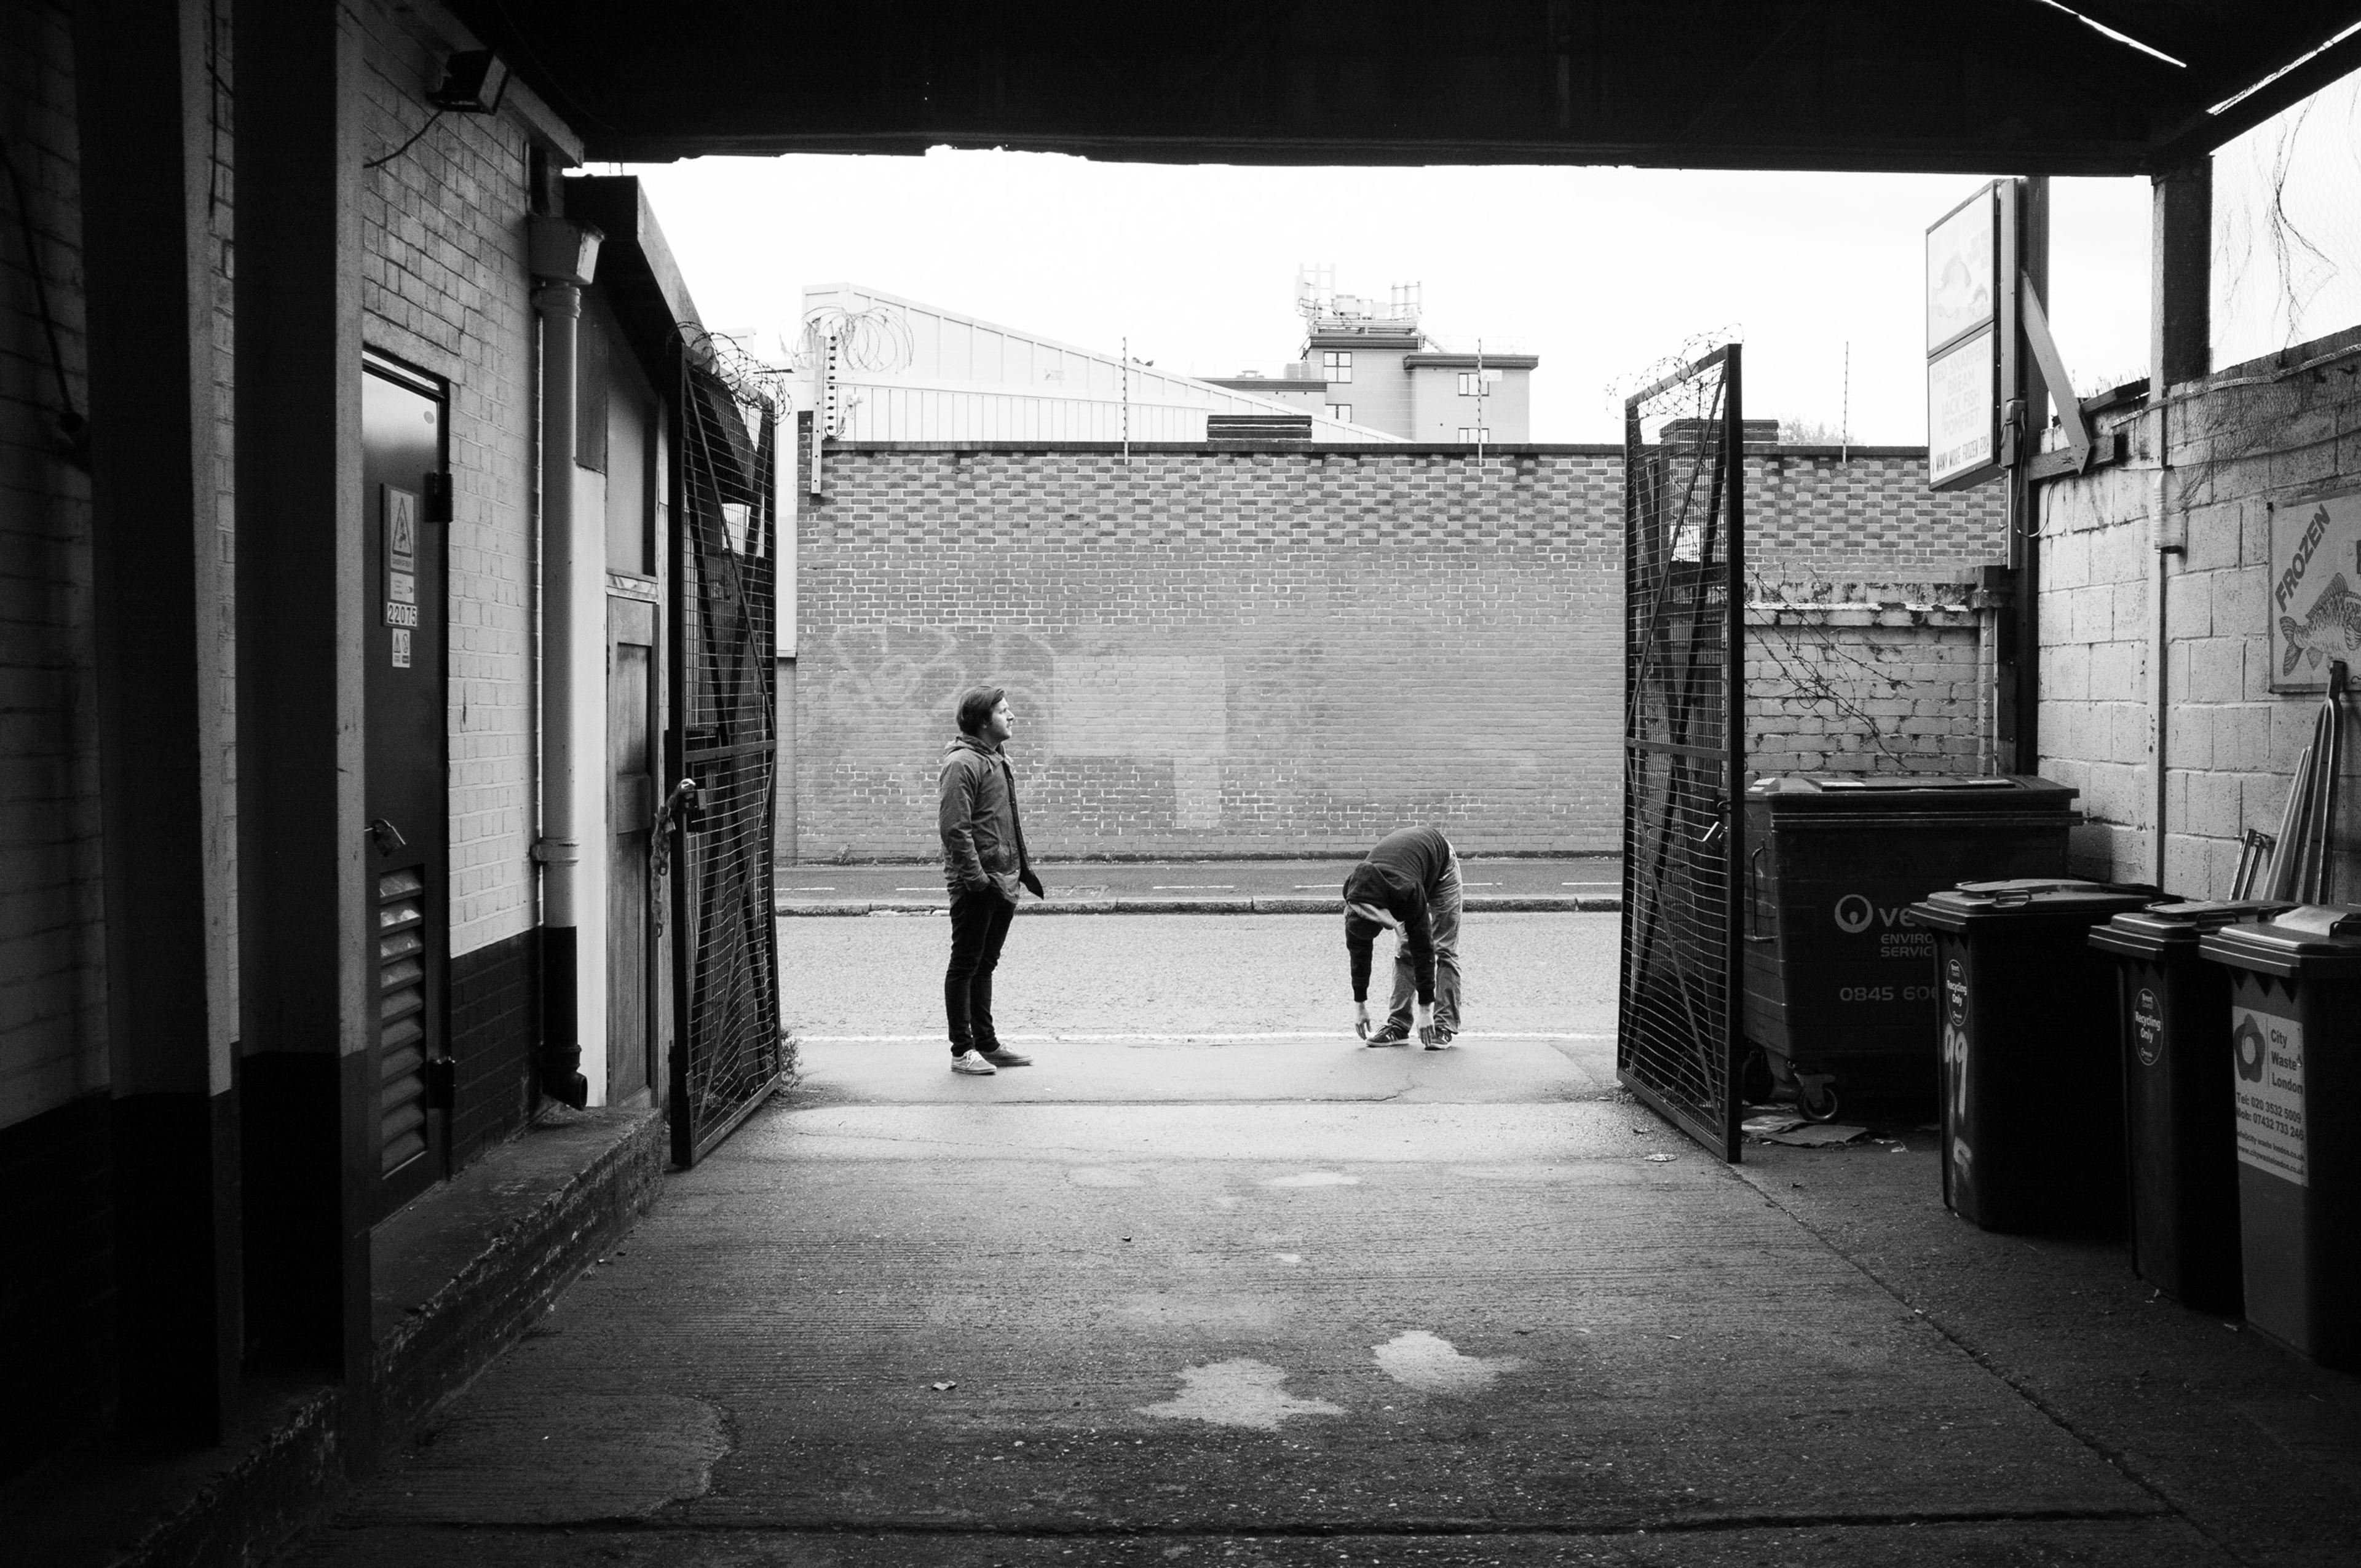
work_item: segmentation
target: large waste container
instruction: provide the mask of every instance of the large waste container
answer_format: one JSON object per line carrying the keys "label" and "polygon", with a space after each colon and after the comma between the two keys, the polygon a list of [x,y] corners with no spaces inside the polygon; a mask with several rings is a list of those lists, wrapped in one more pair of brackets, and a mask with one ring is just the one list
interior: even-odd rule
{"label": "large waste container", "polygon": [[2288,909],[2286,903],[2183,901],[2116,915],[2090,932],[2091,946],[2117,959],[2116,1010],[2122,1062],[2132,1251],[2136,1272],[2175,1299],[2200,1310],[2235,1315],[2242,1308],[2237,1183],[2230,1071],[2230,972],[2199,954],[2202,938],[2237,922],[2261,920]]}
{"label": "large waste container", "polygon": [[1932,936],[1900,923],[1900,911],[1914,901],[1961,881],[2064,876],[2076,790],[2043,779],[2021,776],[1868,779],[1791,774],[1760,781],[1749,789],[1743,1023],[1749,1047],[1749,1098],[1792,1086],[1806,1116],[1828,1120],[1845,1102],[1900,1097],[1930,1105],[1938,1082]]}
{"label": "large waste container", "polygon": [[2326,1366],[2361,1371],[2361,909],[2306,905],[2258,925],[2234,926],[2203,938],[2201,952],[2231,970],[2231,1048],[2223,1066],[2233,1092],[2246,1319],[2258,1332]]}
{"label": "large waste container", "polygon": [[2114,963],[2086,941],[2092,926],[2159,900],[2154,888],[2071,881],[2015,879],[1964,884],[1911,905],[1904,918],[1934,931],[1940,1014],[1942,1180],[1946,1204],[1963,1217],[1991,1231],[2119,1228],[2125,1210],[2122,1074],[2116,1047]]}

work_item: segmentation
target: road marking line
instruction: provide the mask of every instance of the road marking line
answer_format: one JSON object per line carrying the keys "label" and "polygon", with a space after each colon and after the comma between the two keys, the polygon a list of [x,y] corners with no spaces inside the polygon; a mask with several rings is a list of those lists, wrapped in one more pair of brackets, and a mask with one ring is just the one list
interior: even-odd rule
{"label": "road marking line", "polygon": [[1237,884],[1151,884],[1151,891],[1191,891],[1212,890],[1234,890]]}

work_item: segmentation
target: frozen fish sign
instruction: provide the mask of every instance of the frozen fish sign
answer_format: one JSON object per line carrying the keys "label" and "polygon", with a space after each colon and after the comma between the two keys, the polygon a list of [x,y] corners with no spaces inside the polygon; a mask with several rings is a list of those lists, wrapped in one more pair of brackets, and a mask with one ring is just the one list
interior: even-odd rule
{"label": "frozen fish sign", "polygon": [[2361,661],[2361,492],[2275,505],[2271,514],[2269,592],[2266,610],[2272,657],[2269,663],[2272,691],[2324,691],[2330,660]]}
{"label": "frozen fish sign", "polygon": [[2304,1050],[2301,1025],[2296,1020],[2248,1008],[2235,1008],[2233,1036],[2236,1158],[2242,1164],[2300,1186],[2308,1186],[2307,1140],[2305,1132]]}

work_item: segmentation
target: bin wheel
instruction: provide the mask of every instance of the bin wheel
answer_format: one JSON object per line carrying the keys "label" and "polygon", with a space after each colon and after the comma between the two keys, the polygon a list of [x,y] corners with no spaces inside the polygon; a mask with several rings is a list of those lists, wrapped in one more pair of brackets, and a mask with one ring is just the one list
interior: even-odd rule
{"label": "bin wheel", "polygon": [[1750,1103],[1765,1103],[1771,1101],[1776,1090],[1775,1078],[1766,1052],[1758,1047],[1748,1050],[1742,1061],[1741,1074],[1741,1090],[1743,1099]]}
{"label": "bin wheel", "polygon": [[1798,1110],[1806,1120],[1817,1123],[1828,1123],[1836,1119],[1841,1109],[1840,1099],[1835,1088],[1832,1075],[1797,1073],[1796,1078],[1798,1091]]}

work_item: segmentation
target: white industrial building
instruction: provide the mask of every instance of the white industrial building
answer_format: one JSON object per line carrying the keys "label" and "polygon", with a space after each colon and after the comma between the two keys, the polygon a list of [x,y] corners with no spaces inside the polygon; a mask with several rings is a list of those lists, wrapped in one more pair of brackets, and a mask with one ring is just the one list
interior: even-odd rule
{"label": "white industrial building", "polygon": [[816,411],[822,433],[846,440],[1204,442],[1222,434],[1308,439],[1324,443],[1394,443],[1404,435],[1333,415],[1321,404],[1185,377],[848,282],[806,289],[802,333],[795,352],[798,402]]}

